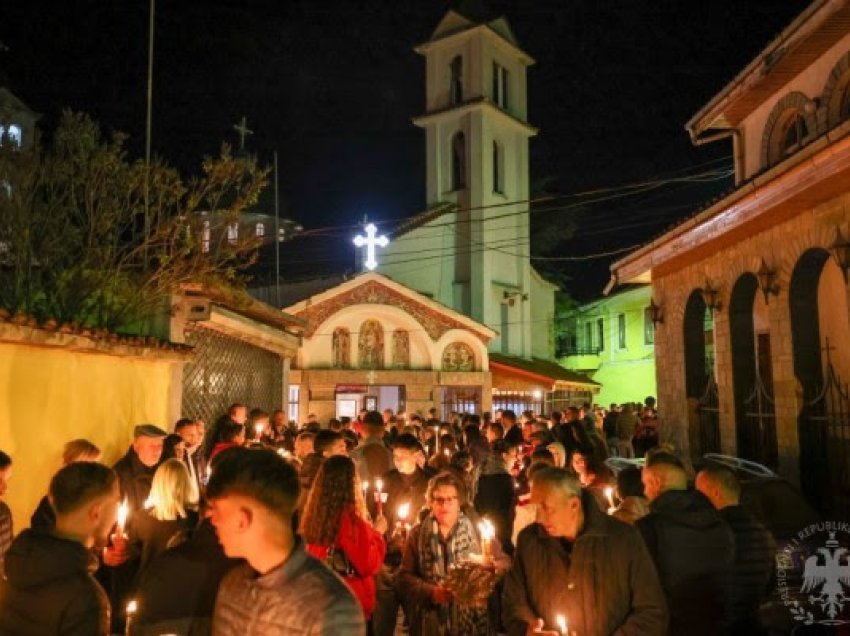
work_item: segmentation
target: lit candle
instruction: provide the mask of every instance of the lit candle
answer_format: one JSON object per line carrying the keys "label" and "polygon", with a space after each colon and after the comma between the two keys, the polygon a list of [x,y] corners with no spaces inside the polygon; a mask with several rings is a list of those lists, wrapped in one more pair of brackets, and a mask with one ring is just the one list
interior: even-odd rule
{"label": "lit candle", "polygon": [[485,564],[489,562],[491,558],[491,543],[495,535],[495,529],[492,523],[489,519],[483,518],[481,522],[478,525],[482,540],[482,552],[483,560]]}
{"label": "lit candle", "polygon": [[451,457],[451,453],[450,449],[446,448],[443,452],[445,457],[448,459],[452,458]]}
{"label": "lit candle", "polygon": [[211,464],[208,464],[206,468],[206,474],[204,484],[206,485],[209,481],[211,477],[212,469],[212,468]]}
{"label": "lit candle", "polygon": [[291,453],[287,450],[283,448],[279,448],[277,452],[282,457],[287,460],[291,458]]}
{"label": "lit candle", "polygon": [[605,496],[609,504],[608,513],[610,516],[616,509],[614,498],[614,490],[612,486],[607,486],[604,490]]}
{"label": "lit candle", "polygon": [[568,634],[568,623],[566,618],[562,615],[557,615],[556,621],[560,634],[564,635]]}
{"label": "lit candle", "polygon": [[405,531],[409,529],[409,525],[406,521],[410,511],[410,505],[409,501],[399,505],[397,509],[397,527],[400,529]]}
{"label": "lit candle", "polygon": [[369,488],[369,481],[365,480],[361,482],[361,487],[363,494],[364,498],[365,498]]}
{"label": "lit candle", "polygon": [[131,630],[133,618],[137,610],[137,603],[135,599],[131,599],[128,603],[126,607],[126,617],[125,632],[125,636],[129,636],[131,634]]}
{"label": "lit candle", "polygon": [[261,443],[261,438],[263,431],[265,427],[262,423],[257,423],[256,425],[255,423],[256,440]]}
{"label": "lit candle", "polygon": [[435,454],[438,454],[440,451],[440,428],[437,426],[434,427],[435,441]]}
{"label": "lit candle", "polygon": [[119,506],[117,514],[117,521],[116,534],[123,537],[129,511],[127,498],[122,502]]}
{"label": "lit candle", "polygon": [[377,516],[381,516],[383,503],[387,502],[388,494],[383,492],[383,483],[381,479],[375,479],[375,493],[374,493],[376,504],[376,510]]}

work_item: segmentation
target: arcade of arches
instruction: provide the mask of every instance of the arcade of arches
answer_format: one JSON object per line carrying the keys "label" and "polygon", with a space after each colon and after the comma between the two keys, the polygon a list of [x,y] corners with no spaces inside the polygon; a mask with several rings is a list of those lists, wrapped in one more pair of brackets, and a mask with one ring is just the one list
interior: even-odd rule
{"label": "arcade of arches", "polygon": [[847,279],[829,249],[836,238],[836,228],[847,223],[842,199],[811,210],[742,243],[717,250],[715,255],[653,280],[654,299],[664,305],[665,318],[656,335],[659,400],[671,428],[670,439],[695,459],[708,452],[718,452],[758,462],[799,484],[809,498],[824,513],[850,512],[850,396],[847,383],[850,378],[850,322]]}

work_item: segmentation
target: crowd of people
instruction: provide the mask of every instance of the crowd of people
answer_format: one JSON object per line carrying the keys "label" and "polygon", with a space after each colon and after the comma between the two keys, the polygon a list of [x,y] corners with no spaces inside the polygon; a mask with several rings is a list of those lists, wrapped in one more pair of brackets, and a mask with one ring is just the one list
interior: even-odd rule
{"label": "crowd of people", "polygon": [[[393,636],[400,628],[413,636],[463,635],[760,634],[759,609],[770,584],[775,546],[768,530],[739,504],[740,486],[731,470],[714,464],[701,468],[692,487],[687,468],[668,446],[657,447],[657,417],[650,399],[642,408],[569,408],[549,415],[503,410],[490,415],[458,414],[440,422],[435,411],[409,415],[363,410],[355,420],[333,419],[322,426],[313,415],[299,427],[287,422],[282,410],[271,414],[236,403],[212,426],[193,418],[180,419],[170,433],[152,424],[136,425],[128,452],[110,469],[101,463],[101,450],[89,440],[70,440],[46,496],[35,505],[30,527],[14,536],[8,507],[0,501],[0,635],[210,634],[225,635],[319,634]],[[14,460],[0,450],[0,498],[10,478]],[[643,456],[646,461],[613,473],[606,458]]]}

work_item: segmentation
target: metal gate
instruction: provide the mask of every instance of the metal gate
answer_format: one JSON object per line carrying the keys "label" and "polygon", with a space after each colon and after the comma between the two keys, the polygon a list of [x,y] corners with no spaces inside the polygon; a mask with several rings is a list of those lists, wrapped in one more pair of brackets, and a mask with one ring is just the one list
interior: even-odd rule
{"label": "metal gate", "polygon": [[714,375],[710,374],[707,378],[706,387],[698,402],[697,409],[699,421],[699,441],[701,453],[721,453],[720,438],[720,416],[718,390]]}
{"label": "metal gate", "polygon": [[755,385],[751,393],[744,403],[742,416],[743,427],[738,430],[739,455],[746,459],[763,464],[775,470],[778,466],[778,448],[776,430],[776,421],[774,399],[770,393],[757,370],[755,378]]}
{"label": "metal gate", "polygon": [[184,367],[182,410],[184,416],[201,418],[209,425],[224,413],[232,403],[244,403],[250,408],[260,408],[269,412],[282,406],[283,369],[281,356],[277,354],[200,325],[196,325],[186,335],[186,343],[194,347],[195,354],[193,360]]}
{"label": "metal gate", "polygon": [[850,513],[850,391],[847,384],[840,380],[829,357],[822,388],[809,394],[816,397],[806,402],[799,418],[800,454],[801,481],[806,495],[824,514],[838,518],[846,518]]}
{"label": "metal gate", "polygon": [[441,416],[444,421],[449,421],[451,413],[476,413],[480,414],[481,398],[481,389],[474,387],[446,386],[442,388],[442,409]]}

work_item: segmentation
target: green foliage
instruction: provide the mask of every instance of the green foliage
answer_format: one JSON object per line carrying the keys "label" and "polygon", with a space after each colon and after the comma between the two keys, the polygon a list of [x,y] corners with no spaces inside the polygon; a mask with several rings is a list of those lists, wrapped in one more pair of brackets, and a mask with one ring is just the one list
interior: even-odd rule
{"label": "green foliage", "polygon": [[[97,124],[85,115],[65,112],[50,146],[21,150],[9,142],[0,145],[0,308],[33,315],[41,322],[48,319],[116,331],[145,322],[145,318],[162,306],[162,301],[184,284],[200,284],[239,289],[245,287],[240,273],[253,262],[258,240],[252,236],[229,242],[226,231],[258,197],[269,171],[258,167],[252,158],[233,157],[225,145],[217,158],[204,158],[200,175],[186,183],[177,172],[157,160],[148,167],[142,162],[127,159],[123,134],[104,139]],[[204,236],[209,236],[208,249],[204,249]]]}

